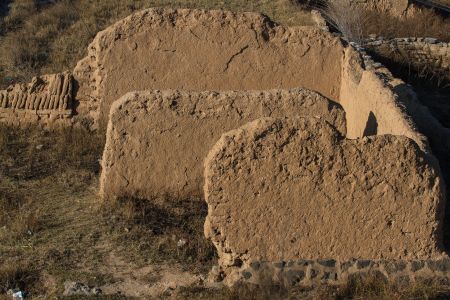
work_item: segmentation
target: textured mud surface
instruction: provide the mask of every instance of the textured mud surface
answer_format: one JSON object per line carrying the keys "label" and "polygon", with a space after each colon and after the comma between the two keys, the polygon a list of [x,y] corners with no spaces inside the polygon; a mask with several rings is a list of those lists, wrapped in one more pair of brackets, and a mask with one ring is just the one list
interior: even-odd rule
{"label": "textured mud surface", "polygon": [[322,118],[334,126],[344,135],[346,129],[344,112],[340,106],[314,92],[301,89],[289,90],[222,92],[152,91],[128,94],[114,104],[111,113],[102,165],[101,194],[105,199],[126,196],[133,196],[147,199],[166,194],[183,199],[193,196],[202,196],[203,178],[203,162],[210,149],[220,137],[222,133],[264,116],[308,116]]}
{"label": "textured mud surface", "polygon": [[342,51],[343,47],[339,38],[313,27],[299,27],[287,28],[275,24],[265,16],[255,13],[235,13],[224,11],[149,9],[132,15],[99,33],[88,49],[88,56],[78,63],[74,71],[75,77],[81,84],[76,98],[80,101],[79,112],[92,118],[105,126],[111,105],[116,100],[127,92],[152,89],[223,90],[261,90],[304,87],[316,91],[333,100],[338,100]]}
{"label": "textured mud surface", "polygon": [[325,122],[309,118],[286,119],[264,118],[223,135],[211,151],[205,163],[205,194],[209,209],[205,230],[206,235],[211,238],[218,250],[221,266],[225,268],[239,265],[254,260],[278,261],[285,259],[348,259],[352,258],[391,259],[426,259],[441,256],[443,205],[443,184],[436,171],[429,165],[416,144],[406,137],[380,136],[348,141]]}

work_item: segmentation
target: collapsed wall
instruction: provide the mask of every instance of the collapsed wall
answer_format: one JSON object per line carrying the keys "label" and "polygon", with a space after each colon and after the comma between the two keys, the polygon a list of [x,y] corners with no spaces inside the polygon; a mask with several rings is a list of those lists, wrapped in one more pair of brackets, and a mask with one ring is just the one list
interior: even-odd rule
{"label": "collapsed wall", "polygon": [[102,162],[102,169],[100,194],[105,199],[131,196],[146,199],[166,195],[186,200],[193,196],[202,198],[203,178],[203,161],[209,150],[220,137],[222,133],[264,116],[310,116],[324,119],[335,127],[344,136],[346,128],[344,111],[340,107],[317,93],[302,89],[286,90],[225,92],[165,91],[153,91],[130,93],[115,102],[111,110],[108,127],[106,144]]}
{"label": "collapsed wall", "polygon": [[441,42],[433,38],[398,38],[388,39],[381,37],[373,36],[363,42],[364,46],[369,50],[385,57],[391,57],[398,61],[412,66],[418,69],[426,69],[431,70],[435,73],[439,74],[448,80],[450,80],[450,43]]}
{"label": "collapsed wall", "polygon": [[445,200],[443,196],[443,186],[438,170],[428,163],[423,153],[413,141],[405,137],[388,135],[352,140],[346,139],[331,126],[322,120],[310,118],[263,118],[224,134],[212,149],[205,161],[205,197],[208,204],[208,215],[205,224],[205,235],[212,240],[218,251],[219,263],[225,276],[243,268],[248,268],[251,262],[264,261],[272,262],[303,259],[328,259],[349,260],[353,258],[362,259],[424,259],[437,258],[442,255],[442,223]]}
{"label": "collapsed wall", "polygon": [[80,104],[77,110],[80,115],[90,117],[99,127],[105,127],[111,104],[127,92],[139,90],[159,89],[212,90],[255,90],[305,88],[316,91],[335,101],[339,98],[340,76],[343,48],[340,39],[313,27],[298,27],[288,28],[275,24],[265,16],[257,13],[237,13],[221,11],[149,9],[134,14],[99,33],[89,47],[87,57],[78,63],[74,71],[75,77],[80,86],[76,97]]}
{"label": "collapsed wall", "polygon": [[73,87],[73,79],[70,73],[66,72],[64,73],[34,77],[30,84],[17,84],[9,87],[5,90],[0,90],[0,122],[13,125],[22,125],[34,123],[48,124],[60,120],[65,121],[69,124],[68,118],[72,115]]}
{"label": "collapsed wall", "polygon": [[[431,180],[439,181],[439,170],[423,133],[447,148],[450,140],[448,133],[417,100],[413,91],[403,82],[393,77],[385,67],[375,62],[357,46],[347,44],[329,33],[309,28],[284,28],[257,14],[236,14],[228,12],[151,9],[131,16],[99,34],[90,47],[88,56],[78,64],[75,74],[80,86],[76,97],[80,102],[77,111],[101,127],[106,120],[111,103],[124,93],[138,89],[160,89],[164,91],[130,93],[115,103],[110,111],[106,146],[102,162],[101,193],[104,199],[128,196],[151,199],[162,194],[181,198],[202,196],[200,190],[203,180],[201,169],[203,161],[210,148],[221,134],[262,116],[282,116],[314,115],[301,107],[288,109],[273,98],[273,92],[250,92],[251,89],[287,88],[303,86],[313,89],[341,105],[346,115],[346,128],[339,130],[355,141],[338,143],[334,147],[337,157],[346,158],[343,145],[361,146],[362,156],[383,169],[377,169],[378,178],[389,175],[390,169],[401,180],[405,180],[406,174],[432,169]],[[423,228],[427,230],[440,222],[439,215],[433,219],[418,208],[415,199],[436,199],[435,213],[443,211],[437,207],[444,202],[442,194],[437,199],[426,181],[416,183],[420,188],[402,186],[408,199],[396,194],[377,194],[372,198],[372,191],[366,191],[359,177],[349,177],[352,187],[350,194],[358,201],[358,195],[372,199],[382,198],[380,206],[397,199],[403,199],[397,206],[385,206],[391,214],[402,213],[404,222],[417,218],[430,221]],[[411,245],[410,237],[405,231],[403,249],[413,257],[424,257],[421,245],[438,245],[438,237],[419,232],[419,236],[426,237],[423,244],[419,237],[416,245]],[[349,253],[358,253],[381,258],[388,256],[386,248],[365,248],[363,241],[358,251],[349,248]],[[362,218],[369,224],[381,224],[379,211],[375,209]],[[327,182],[327,189],[340,189],[342,178],[337,177]],[[386,148],[401,166],[394,166],[382,156]],[[397,157],[401,147],[419,165],[409,164],[404,156]],[[362,136],[396,135],[410,138],[374,137],[361,141]],[[326,119],[332,116],[330,109],[320,110],[319,116]],[[378,148],[360,145],[365,141],[374,141]],[[370,172],[361,161],[360,169],[354,173]],[[223,90],[220,92],[199,92],[204,89]],[[349,234],[357,234],[359,230],[349,227]],[[401,257],[399,247],[391,257]],[[341,218],[354,218],[351,214],[342,213]],[[340,255],[338,250],[321,254]],[[242,108],[234,109],[235,103],[242,103]],[[191,93],[166,89],[191,90]],[[223,92],[228,89],[245,91],[237,92]],[[315,224],[320,232],[322,224]],[[347,244],[352,240],[348,239],[341,242]],[[319,96],[317,103],[324,103]],[[379,233],[387,235],[388,230]]]}

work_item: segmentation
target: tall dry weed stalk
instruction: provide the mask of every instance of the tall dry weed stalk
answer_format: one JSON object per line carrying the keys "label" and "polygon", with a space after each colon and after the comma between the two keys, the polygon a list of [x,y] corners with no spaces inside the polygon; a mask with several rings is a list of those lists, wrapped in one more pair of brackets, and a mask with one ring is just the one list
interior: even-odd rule
{"label": "tall dry weed stalk", "polygon": [[314,5],[325,17],[332,27],[342,33],[343,37],[348,41],[360,44],[363,39],[363,13],[359,7],[352,4],[353,0],[318,0]]}

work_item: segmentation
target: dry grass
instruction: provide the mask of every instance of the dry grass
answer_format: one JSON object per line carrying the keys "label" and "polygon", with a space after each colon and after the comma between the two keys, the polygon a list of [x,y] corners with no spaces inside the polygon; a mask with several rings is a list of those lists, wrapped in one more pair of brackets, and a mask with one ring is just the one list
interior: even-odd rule
{"label": "dry grass", "polygon": [[[364,20],[362,28],[364,37],[370,34],[377,34],[388,38],[403,37],[433,37],[445,41],[450,41],[450,19],[437,15],[432,9],[421,9],[416,12],[410,17],[401,19],[381,14],[374,11],[364,11],[362,16]],[[384,20],[381,23],[380,20]]]}
{"label": "dry grass", "polygon": [[401,300],[422,299],[426,300],[443,299],[450,297],[450,288],[441,283],[431,282],[427,284],[419,283],[415,284],[403,285],[385,281],[375,276],[370,276],[363,278],[357,277],[350,279],[348,283],[342,286],[332,286],[300,287],[288,288],[266,279],[261,286],[246,284],[240,284],[230,289],[223,289],[217,290],[198,287],[192,287],[182,288],[176,291],[175,296],[176,299],[235,299],[248,300],[253,299],[270,300],[293,299],[315,299],[319,300],[328,299],[345,300],[349,299],[368,300]]}
{"label": "dry grass", "polygon": [[437,2],[445,5],[450,6],[450,0],[434,0]]}
{"label": "dry grass", "polygon": [[12,127],[0,125],[0,154],[3,159],[0,162],[1,173],[6,176],[20,180],[44,178],[51,175],[55,175],[59,180],[63,180],[63,174],[56,174],[68,170],[83,170],[96,173],[99,172],[99,160],[101,157],[105,138],[105,134],[101,132],[93,134],[84,129],[63,128],[52,131],[48,131],[35,127],[31,126],[27,128],[15,129]]}
{"label": "dry grass", "polygon": [[349,41],[360,43],[363,39],[371,34],[382,36],[389,38],[402,37],[433,37],[445,41],[450,41],[450,19],[441,16],[437,14],[431,9],[427,9],[423,8],[414,12],[414,14],[405,18],[400,18],[372,10],[365,10],[353,5],[351,0],[317,0],[311,5],[322,11],[327,17],[333,27],[342,33],[345,38]]}
{"label": "dry grass", "polygon": [[[415,283],[407,284],[388,282],[383,278],[373,275],[366,277],[360,277],[356,276],[350,279],[349,280],[346,285],[337,288],[335,292],[335,299],[356,299],[379,300],[397,300],[420,299],[445,299],[450,296],[450,289],[445,284],[433,281],[426,283]],[[325,288],[324,293],[329,295],[330,293],[329,288]]]}
{"label": "dry grass", "polygon": [[16,289],[23,290],[27,287],[29,287],[37,284],[39,280],[39,276],[36,272],[30,271],[29,267],[20,263],[8,263],[0,266],[0,295],[5,294],[8,290],[12,289],[12,290]]}
{"label": "dry grass", "polygon": [[153,264],[157,263],[180,264],[190,271],[207,273],[216,262],[217,256],[214,248],[211,242],[205,239],[203,232],[203,226],[207,213],[206,203],[201,199],[175,199],[167,197],[148,200],[133,198],[122,198],[113,203],[106,203],[103,208],[103,213],[109,218],[111,227],[115,237],[114,241],[120,251],[127,252],[130,247],[139,250],[136,254],[128,255],[129,260],[139,264]]}

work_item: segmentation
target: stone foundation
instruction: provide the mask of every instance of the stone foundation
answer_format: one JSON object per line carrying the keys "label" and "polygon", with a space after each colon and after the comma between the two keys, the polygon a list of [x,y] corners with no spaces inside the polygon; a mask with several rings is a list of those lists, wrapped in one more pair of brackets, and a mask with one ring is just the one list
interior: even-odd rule
{"label": "stone foundation", "polygon": [[[303,286],[312,286],[325,284],[332,285],[346,284],[349,280],[356,279],[362,279],[370,277],[378,279],[382,281],[389,281],[400,285],[406,285],[414,283],[427,284],[434,282],[443,285],[450,285],[450,258],[444,258],[437,260],[414,260],[410,261],[404,260],[351,260],[337,261],[332,259],[328,260],[294,260],[271,262],[255,261],[237,271],[224,281],[230,285],[242,282],[265,285],[270,282],[283,283],[286,287]],[[214,268],[209,277],[214,281],[220,281],[224,279],[220,268]]]}

